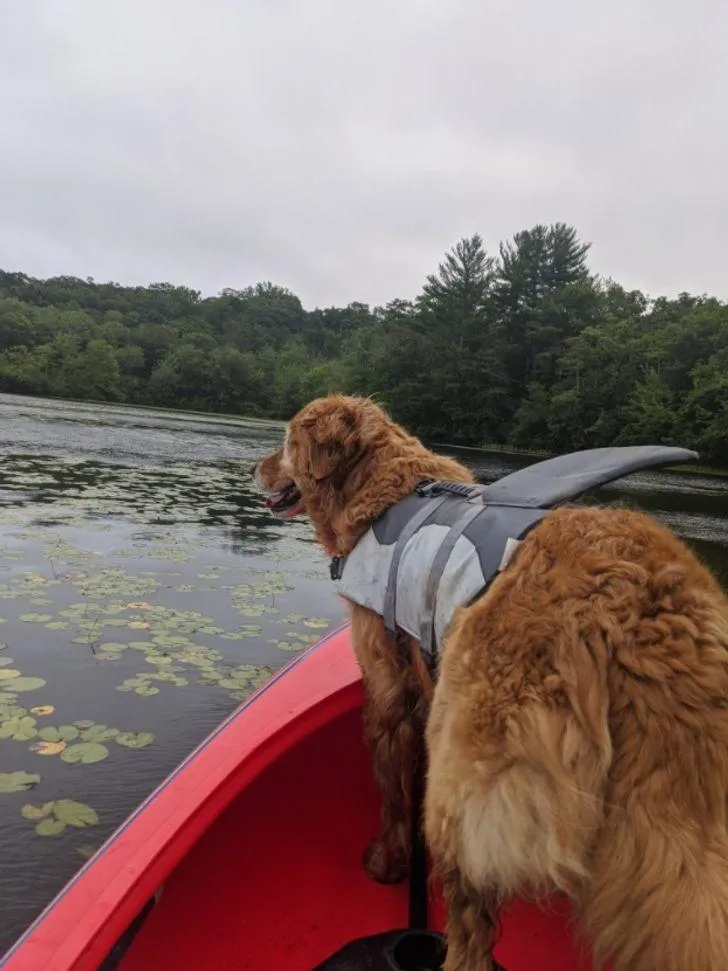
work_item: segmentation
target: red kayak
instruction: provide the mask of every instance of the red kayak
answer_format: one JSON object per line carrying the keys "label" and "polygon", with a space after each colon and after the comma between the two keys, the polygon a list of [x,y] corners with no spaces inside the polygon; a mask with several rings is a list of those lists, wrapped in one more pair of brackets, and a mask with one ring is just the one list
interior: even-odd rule
{"label": "red kayak", "polygon": [[[5,971],[272,971],[434,968],[421,950],[438,937],[408,929],[408,886],[384,887],[368,879],[361,865],[362,853],[378,826],[378,801],[361,728],[362,685],[345,627],[293,660],[219,726],[118,829],[0,961]],[[496,958],[506,971],[587,971],[592,967],[572,935],[568,906],[556,899],[546,910],[518,901],[505,913]],[[442,930],[441,901],[433,900],[429,909],[431,930]]]}

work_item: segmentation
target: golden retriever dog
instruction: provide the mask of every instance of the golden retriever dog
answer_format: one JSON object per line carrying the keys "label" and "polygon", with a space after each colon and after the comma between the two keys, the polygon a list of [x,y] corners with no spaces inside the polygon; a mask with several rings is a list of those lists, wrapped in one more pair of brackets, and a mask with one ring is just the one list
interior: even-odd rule
{"label": "golden retriever dog", "polygon": [[[416,642],[408,635],[390,640],[379,615],[351,603],[351,639],[366,687],[365,729],[382,798],[381,832],[366,851],[365,866],[380,882],[403,880],[408,869],[412,765],[418,754],[418,720],[425,722],[428,763],[424,831],[435,869],[442,881],[448,913],[446,971],[479,971],[490,966],[498,909],[513,896],[568,895],[597,963],[609,961],[614,971],[728,971],[728,601],[717,582],[681,540],[646,514],[620,509],[563,506],[550,512],[527,536],[481,598],[456,612],[445,639],[433,684]],[[428,478],[472,483],[472,474],[456,461],[431,452],[368,399],[333,395],[308,404],[289,423],[283,446],[252,469],[271,511],[278,516],[308,515],[320,543],[331,554],[348,554],[379,515]]]}

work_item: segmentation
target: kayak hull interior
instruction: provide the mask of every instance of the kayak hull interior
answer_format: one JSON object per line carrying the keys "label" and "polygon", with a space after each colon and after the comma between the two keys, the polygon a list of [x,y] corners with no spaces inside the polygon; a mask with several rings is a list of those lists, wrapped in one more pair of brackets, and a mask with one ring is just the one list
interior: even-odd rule
{"label": "kayak hull interior", "polygon": [[[296,660],[255,697],[242,705],[147,801],[47,909],[0,965],[9,971],[93,971],[136,914],[161,887],[161,893],[118,965],[119,971],[243,971],[309,971],[353,939],[408,926],[408,886],[382,886],[369,879],[362,866],[362,853],[378,829],[379,801],[362,735],[362,689],[345,628]],[[518,900],[505,912],[496,957],[507,971],[589,971],[593,967],[573,937],[568,905],[555,899],[546,910]],[[432,896],[431,928],[443,929],[441,899]]]}

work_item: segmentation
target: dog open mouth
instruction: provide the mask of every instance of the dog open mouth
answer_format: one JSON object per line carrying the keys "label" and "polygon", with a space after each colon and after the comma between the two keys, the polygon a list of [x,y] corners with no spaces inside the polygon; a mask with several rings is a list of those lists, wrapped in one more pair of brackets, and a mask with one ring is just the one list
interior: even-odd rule
{"label": "dog open mouth", "polygon": [[282,489],[278,491],[268,494],[265,499],[265,504],[269,511],[275,516],[289,518],[297,515],[303,511],[302,495],[293,481]]}

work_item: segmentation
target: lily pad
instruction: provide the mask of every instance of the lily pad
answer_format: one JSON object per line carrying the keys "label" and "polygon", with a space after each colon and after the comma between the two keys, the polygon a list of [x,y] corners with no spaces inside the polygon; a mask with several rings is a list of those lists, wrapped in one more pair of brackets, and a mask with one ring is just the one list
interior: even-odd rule
{"label": "lily pad", "polygon": [[293,652],[303,650],[303,645],[299,642],[293,642],[282,640],[277,640],[272,642],[281,650],[288,652]]}
{"label": "lily pad", "polygon": [[141,696],[151,696],[161,693],[159,688],[144,684],[134,689],[135,693]]}
{"label": "lily pad", "polygon": [[55,707],[51,705],[45,705],[43,706],[37,706],[30,709],[31,714],[38,716],[46,716],[54,713]]}
{"label": "lily pad", "polygon": [[46,623],[53,620],[52,615],[36,613],[28,613],[20,615],[19,619],[24,622],[33,623],[31,622]]}
{"label": "lily pad", "polygon": [[223,678],[218,682],[221,687],[233,690],[237,690],[245,686],[246,682],[243,680],[237,680],[230,678]]}
{"label": "lily pad", "polygon": [[6,681],[10,680],[15,679],[21,676],[21,672],[18,670],[2,667],[0,670],[0,681]]}
{"label": "lily pad", "polygon": [[37,732],[36,727],[36,719],[26,715],[18,718],[12,718],[5,721],[0,724],[0,739],[12,739],[16,741],[28,741],[36,737]]}
{"label": "lily pad", "polygon": [[58,835],[64,831],[66,827],[66,823],[58,819],[46,818],[37,823],[35,829],[39,836],[51,836]]}
{"label": "lily pad", "polygon": [[115,728],[110,728],[104,725],[93,725],[82,732],[81,737],[84,742],[103,742],[109,739],[114,738],[119,735],[119,730]]}
{"label": "lily pad", "polygon": [[11,688],[12,692],[23,692],[35,690],[46,685],[46,681],[39,677],[20,677],[14,679]]}
{"label": "lily pad", "polygon": [[26,804],[22,807],[21,812],[22,816],[29,820],[38,820],[47,816],[52,812],[54,804],[52,801],[39,806],[35,806],[32,804]]}
{"label": "lily pad", "polygon": [[86,828],[87,826],[96,825],[99,821],[99,817],[95,810],[85,804],[68,799],[60,799],[55,801],[53,810],[58,819],[76,828]]}
{"label": "lily pad", "polygon": [[32,788],[40,782],[40,776],[22,771],[7,773],[0,773],[0,793],[7,793],[23,791]]}
{"label": "lily pad", "polygon": [[82,742],[70,746],[63,751],[61,755],[61,759],[66,762],[73,764],[79,763],[88,764],[96,763],[108,757],[110,751],[103,744],[96,742]]}
{"label": "lily pad", "polygon": [[78,737],[79,729],[72,725],[63,725],[57,728],[50,726],[44,727],[38,731],[39,738],[45,741],[52,742],[58,742],[62,741],[67,742],[71,741]]}
{"label": "lily pad", "polygon": [[155,735],[150,732],[141,732],[137,733],[127,732],[122,732],[115,737],[118,744],[128,748],[132,748],[136,749],[145,747],[151,744],[155,739]]}

